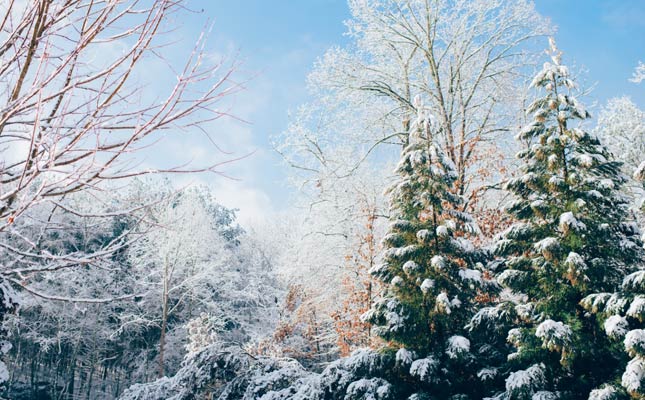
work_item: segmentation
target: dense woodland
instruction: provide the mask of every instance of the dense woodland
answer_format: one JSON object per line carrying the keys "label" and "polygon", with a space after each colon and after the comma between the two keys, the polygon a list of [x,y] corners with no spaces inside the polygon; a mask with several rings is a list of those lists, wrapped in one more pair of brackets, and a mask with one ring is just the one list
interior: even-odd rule
{"label": "dense woodland", "polygon": [[[351,17],[346,23],[350,44],[322,53],[307,79],[312,99],[290,115],[289,127],[271,140],[290,171],[296,197],[289,209],[242,228],[234,210],[219,204],[218,193],[204,185],[182,186],[176,176],[211,174],[226,180],[225,165],[246,162],[218,149],[218,120],[233,117],[225,101],[243,89],[236,59],[209,57],[202,35],[177,66],[162,56],[172,41],[164,39],[187,8],[177,0],[6,0],[0,6],[0,399],[167,399],[522,400],[594,400],[645,399],[645,251],[642,236],[645,175],[645,111],[622,93],[589,111],[585,105],[584,73],[567,67],[567,55],[556,46],[557,32],[529,0],[348,0]],[[151,168],[137,158],[154,149],[162,135],[207,136],[214,162]],[[637,86],[645,79],[645,66],[640,62],[629,79]],[[158,61],[168,69],[152,77],[146,73]]]}

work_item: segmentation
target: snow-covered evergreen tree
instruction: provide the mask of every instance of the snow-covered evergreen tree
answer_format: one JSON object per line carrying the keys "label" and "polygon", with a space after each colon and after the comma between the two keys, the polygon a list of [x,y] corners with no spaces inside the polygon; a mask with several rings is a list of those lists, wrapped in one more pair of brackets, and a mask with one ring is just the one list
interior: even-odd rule
{"label": "snow-covered evergreen tree", "polygon": [[[591,294],[582,300],[581,304],[589,312],[597,316],[603,327],[606,335],[612,343],[610,349],[619,355],[623,355],[622,363],[616,369],[615,373],[601,389],[612,391],[616,395],[607,399],[626,398],[625,391],[634,399],[641,399],[645,397],[645,298],[645,270],[640,270],[627,275],[618,291]],[[630,356],[629,362],[625,357]]]}
{"label": "snow-covered evergreen tree", "polygon": [[[453,185],[457,178],[453,164],[441,151],[435,142],[439,128],[418,99],[414,102],[419,115],[411,128],[409,143],[403,150],[396,172],[398,178],[388,191],[391,203],[390,228],[384,239],[383,262],[372,269],[371,273],[381,281],[386,288],[385,293],[365,315],[366,319],[375,325],[375,332],[388,342],[390,347],[397,350],[396,363],[411,377],[409,390],[431,393],[442,398],[457,394],[470,395],[474,387],[469,381],[476,381],[476,367],[477,357],[466,334],[465,326],[473,315],[478,294],[489,288],[482,265],[477,262],[478,254],[467,238],[477,230],[469,215],[461,211],[462,199],[453,193]],[[400,386],[396,385],[398,390],[407,391]]]}
{"label": "snow-covered evergreen tree", "polygon": [[[624,371],[619,382],[616,378],[597,391],[599,393],[610,392],[614,397],[597,397],[597,399],[611,399],[620,398],[626,391],[632,398],[639,399],[645,398],[645,271],[642,265],[641,269],[628,275],[624,278],[620,289],[612,293],[608,292],[591,294],[584,299],[581,304],[589,312],[597,315],[602,323],[606,334],[613,343],[613,349],[619,352],[623,349],[631,359],[619,371]],[[634,172],[634,179],[645,185],[645,161]]]}
{"label": "snow-covered evergreen tree", "polygon": [[533,122],[521,130],[517,138],[531,144],[517,156],[524,162],[521,176],[510,181],[506,188],[517,197],[507,210],[519,221],[504,233],[496,246],[497,253],[506,258],[506,269],[498,275],[498,281],[510,290],[518,303],[515,308],[518,318],[518,325],[508,332],[508,340],[517,350],[508,357],[512,373],[506,378],[505,391],[498,397],[509,399],[552,398],[574,399],[587,398],[594,389],[592,398],[615,398],[603,396],[611,390],[601,385],[618,378],[623,356],[608,339],[600,322],[579,304],[583,298],[594,293],[612,291],[619,287],[624,276],[632,272],[644,257],[637,227],[631,220],[627,201],[620,191],[627,178],[620,173],[621,166],[598,140],[581,129],[578,122],[590,117],[585,108],[570,92],[575,86],[565,65],[561,65],[561,53],[551,39],[551,58],[533,80],[532,85],[546,93],[528,107],[527,112],[533,115]]}

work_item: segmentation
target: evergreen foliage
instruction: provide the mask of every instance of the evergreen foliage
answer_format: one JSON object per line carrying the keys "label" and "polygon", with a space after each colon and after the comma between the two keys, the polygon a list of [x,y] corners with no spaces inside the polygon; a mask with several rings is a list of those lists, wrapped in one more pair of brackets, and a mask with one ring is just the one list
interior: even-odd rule
{"label": "evergreen foliage", "polygon": [[582,130],[577,123],[589,118],[589,114],[571,92],[575,87],[566,66],[561,64],[561,53],[551,40],[551,59],[533,80],[532,85],[546,93],[528,107],[527,112],[533,115],[533,122],[520,131],[518,139],[529,143],[528,148],[517,155],[523,162],[522,175],[509,181],[507,189],[517,197],[507,210],[518,222],[506,231],[496,245],[496,253],[506,259],[506,269],[497,276],[499,282],[510,290],[516,301],[517,326],[508,332],[508,340],[517,350],[509,356],[509,365],[513,371],[506,380],[505,390],[497,397],[511,399],[545,398],[584,399],[595,389],[592,398],[614,398],[601,396],[612,391],[600,386],[615,380],[625,355],[609,339],[601,322],[585,311],[580,302],[590,294],[618,290],[624,276],[634,271],[644,257],[637,227],[632,221],[627,201],[620,191],[627,178],[621,174],[621,163],[615,161],[599,140]]}
{"label": "evergreen foliage", "polygon": [[396,387],[403,391],[431,393],[442,398],[453,394],[472,395],[479,363],[487,358],[467,337],[466,325],[475,313],[479,295],[495,290],[496,286],[486,278],[487,274],[480,262],[481,256],[467,238],[478,231],[469,214],[462,211],[463,199],[454,193],[454,184],[457,178],[453,164],[434,142],[440,129],[417,98],[414,103],[418,113],[416,121],[412,124],[407,145],[403,150],[396,172],[398,179],[388,191],[391,204],[391,225],[383,241],[383,262],[370,271],[386,288],[385,293],[363,317],[375,325],[374,331],[389,343],[390,351],[396,351],[396,363],[406,380]]}

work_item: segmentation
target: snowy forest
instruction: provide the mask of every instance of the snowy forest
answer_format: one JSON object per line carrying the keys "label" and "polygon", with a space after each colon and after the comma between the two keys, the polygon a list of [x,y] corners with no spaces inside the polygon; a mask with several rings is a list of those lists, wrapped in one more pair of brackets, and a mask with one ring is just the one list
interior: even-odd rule
{"label": "snowy forest", "polygon": [[[595,88],[559,41],[559,28],[529,0],[346,0],[345,41],[320,53],[302,83],[309,100],[284,113],[289,123],[281,132],[263,132],[288,175],[285,184],[293,194],[291,204],[252,223],[241,223],[238,209],[221,203],[222,192],[206,183],[188,183],[197,175],[220,181],[233,180],[228,167],[251,162],[254,154],[224,150],[225,121],[237,118],[235,100],[255,78],[243,66],[244,51],[233,56],[208,52],[218,23],[200,20],[203,26],[186,47],[174,30],[200,7],[199,1],[165,0],[0,0],[0,398],[16,400],[190,400],[448,400],[645,400],[645,205],[645,109],[620,91],[602,103],[590,100]],[[164,139],[199,137],[209,161],[151,162],[150,154],[165,157]],[[629,86],[645,92],[645,41],[641,61],[630,60]]]}

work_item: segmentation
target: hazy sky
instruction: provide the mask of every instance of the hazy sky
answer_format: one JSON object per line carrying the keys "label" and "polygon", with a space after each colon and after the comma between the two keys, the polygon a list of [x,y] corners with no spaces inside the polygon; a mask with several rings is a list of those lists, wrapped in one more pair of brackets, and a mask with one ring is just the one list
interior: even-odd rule
{"label": "hazy sky", "polygon": [[[192,177],[192,182],[204,182],[212,186],[218,199],[228,206],[239,208],[242,221],[247,223],[258,217],[287,207],[293,192],[285,182],[287,171],[271,148],[269,137],[287,129],[288,112],[307,100],[306,77],[316,59],[329,47],[347,43],[343,21],[350,17],[345,0],[190,0],[189,5],[197,12],[176,17],[180,28],[175,34],[186,40],[195,37],[208,21],[215,23],[209,41],[209,50],[219,55],[235,54],[243,62],[237,73],[238,79],[248,79],[245,91],[237,95],[231,104],[232,112],[249,123],[222,119],[208,128],[224,149],[241,155],[253,152],[249,157],[227,168],[227,172],[238,180],[209,176]],[[556,38],[559,46],[565,53],[565,62],[588,71],[580,79],[596,85],[592,95],[585,99],[587,105],[600,104],[613,96],[629,95],[641,108],[645,108],[645,84],[636,85],[628,81],[638,60],[645,60],[645,0],[536,0],[537,9],[558,27]],[[200,140],[168,138],[155,157],[171,158],[189,153],[196,163],[207,163],[222,156]]]}

